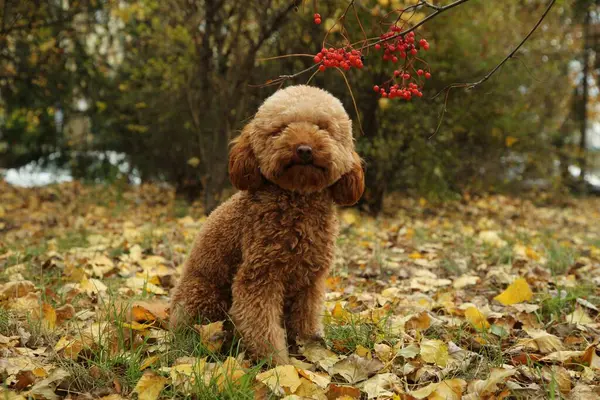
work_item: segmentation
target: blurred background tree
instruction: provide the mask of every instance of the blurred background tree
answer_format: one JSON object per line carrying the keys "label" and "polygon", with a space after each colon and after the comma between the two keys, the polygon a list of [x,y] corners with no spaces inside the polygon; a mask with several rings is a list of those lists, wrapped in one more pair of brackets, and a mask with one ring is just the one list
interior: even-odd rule
{"label": "blurred background tree", "polygon": [[[292,74],[313,65],[312,55],[320,51],[325,30],[332,28],[331,39],[340,37],[339,26],[333,25],[350,3],[346,1],[317,2],[322,24],[313,23],[314,3],[273,0],[250,1],[170,0],[59,2],[0,0],[0,168],[18,167],[36,160],[67,164],[75,176],[103,181],[134,172],[142,181],[169,181],[189,200],[201,198],[208,213],[227,195],[227,144],[275,87],[260,85],[280,75]],[[417,31],[432,44],[425,58],[434,77],[426,84],[423,97],[409,102],[381,98],[371,89],[391,72],[375,51],[365,51],[365,69],[346,72],[348,83],[335,69],[316,74],[310,83],[325,88],[341,98],[355,122],[357,145],[366,162],[367,190],[360,206],[373,214],[381,211],[386,193],[405,192],[438,201],[466,192],[548,190],[557,193],[581,189],[574,166],[592,176],[597,170],[598,128],[597,48],[598,5],[596,0],[557,1],[548,17],[514,57],[489,80],[472,90],[456,89],[430,100],[451,83],[477,81],[499,63],[533,26],[549,2],[540,0],[497,2],[471,0],[429,21]],[[367,0],[354,3],[357,15],[348,13],[343,26],[360,40],[363,31],[370,38],[382,34],[381,18],[392,11],[418,3],[414,0]],[[107,168],[108,156],[98,166],[98,155],[113,152],[121,155],[126,169]],[[285,81],[284,85],[307,82],[310,73]],[[423,18],[428,10],[419,7],[415,19]],[[271,57],[295,54],[307,55],[266,60]],[[443,6],[451,1],[436,1]]]}

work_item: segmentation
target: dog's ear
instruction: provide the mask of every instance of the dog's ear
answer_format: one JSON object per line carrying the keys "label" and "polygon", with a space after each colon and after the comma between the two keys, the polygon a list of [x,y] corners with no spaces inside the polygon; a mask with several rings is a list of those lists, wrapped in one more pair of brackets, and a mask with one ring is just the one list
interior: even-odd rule
{"label": "dog's ear", "polygon": [[231,182],[237,189],[242,190],[254,191],[259,188],[263,181],[258,162],[250,144],[247,131],[244,131],[240,136],[232,141],[232,147],[229,156],[229,177]]}
{"label": "dog's ear", "polygon": [[339,205],[344,206],[350,206],[356,204],[362,195],[365,187],[364,180],[364,173],[361,160],[357,153],[353,151],[353,156],[354,160],[352,168],[349,172],[345,174],[335,183],[330,188],[334,202]]}

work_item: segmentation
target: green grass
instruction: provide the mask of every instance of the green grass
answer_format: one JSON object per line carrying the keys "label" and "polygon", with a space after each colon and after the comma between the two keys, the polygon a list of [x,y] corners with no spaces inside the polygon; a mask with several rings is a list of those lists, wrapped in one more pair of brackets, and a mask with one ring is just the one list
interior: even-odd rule
{"label": "green grass", "polygon": [[591,295],[595,292],[595,286],[590,284],[576,286],[572,288],[557,288],[558,295],[552,296],[548,294],[544,294],[540,301],[540,308],[536,314],[539,322],[548,325],[558,322],[562,322],[563,317],[573,312],[575,308],[577,298],[587,298],[592,297],[587,300],[595,304],[600,304],[599,298]]}
{"label": "green grass", "polygon": [[510,243],[504,246],[499,248],[490,246],[486,246],[486,251],[487,257],[486,261],[491,265],[496,265],[511,264],[514,258],[513,247]]}
{"label": "green grass", "polygon": [[456,261],[452,258],[450,257],[446,257],[441,259],[440,263],[440,267],[446,271],[449,275],[454,275],[459,276],[462,272],[462,271],[460,267]]}
{"label": "green grass", "polygon": [[561,245],[553,240],[548,243],[545,246],[547,260],[546,267],[551,271],[553,275],[558,275],[566,273],[570,267],[574,264],[577,257],[576,251],[566,246]]}
{"label": "green grass", "polygon": [[6,336],[12,336],[15,334],[16,330],[14,326],[11,313],[7,310],[3,308],[0,308],[0,334]]}
{"label": "green grass", "polygon": [[57,243],[58,251],[62,252],[73,248],[90,246],[87,239],[88,233],[86,230],[82,229],[83,230],[72,231],[68,231],[63,235],[57,238]]}

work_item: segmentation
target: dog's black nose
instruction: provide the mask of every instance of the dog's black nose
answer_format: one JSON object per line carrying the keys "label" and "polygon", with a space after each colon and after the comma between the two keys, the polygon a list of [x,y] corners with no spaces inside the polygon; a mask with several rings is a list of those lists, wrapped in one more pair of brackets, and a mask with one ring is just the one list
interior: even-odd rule
{"label": "dog's black nose", "polygon": [[312,149],[310,146],[306,145],[301,145],[297,147],[296,151],[298,156],[303,163],[307,164],[311,162],[313,157],[312,156]]}
{"label": "dog's black nose", "polygon": [[306,164],[310,163],[312,160],[312,147],[308,146],[304,144],[302,144],[296,148],[296,152],[298,156],[303,163]]}

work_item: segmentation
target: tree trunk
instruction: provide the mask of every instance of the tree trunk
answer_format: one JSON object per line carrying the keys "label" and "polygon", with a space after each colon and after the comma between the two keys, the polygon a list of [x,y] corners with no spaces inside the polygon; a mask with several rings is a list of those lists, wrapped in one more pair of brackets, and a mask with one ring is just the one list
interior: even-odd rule
{"label": "tree trunk", "polygon": [[[363,156],[365,163],[365,193],[359,201],[358,205],[361,210],[373,215],[377,215],[383,209],[383,201],[387,185],[386,179],[381,179],[380,174],[381,167],[378,163],[377,154],[371,155],[367,154]],[[369,102],[364,114],[363,129],[366,137],[371,138],[376,137],[379,133],[379,125],[377,116],[378,100],[374,96]]]}
{"label": "tree trunk", "polygon": [[580,121],[581,125],[580,129],[579,158],[580,173],[579,178],[580,191],[585,192],[586,188],[585,180],[586,166],[586,149],[587,145],[586,141],[587,137],[588,113],[587,114],[589,83],[588,83],[590,72],[590,39],[589,30],[591,22],[591,11],[589,7],[586,12],[583,28],[583,38],[584,42],[583,57],[582,95],[582,98],[580,112]]}

